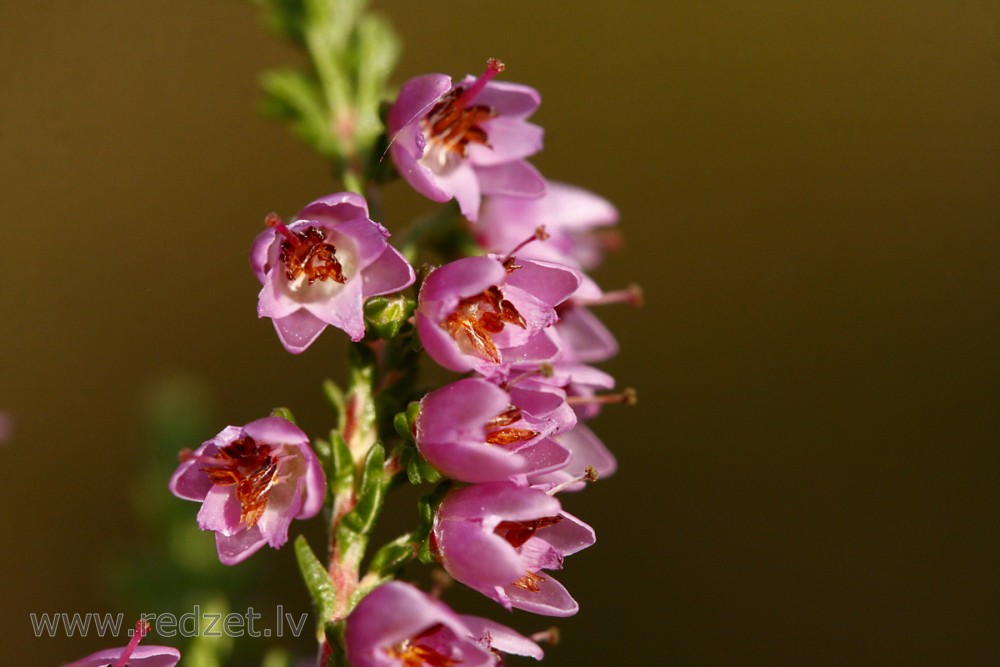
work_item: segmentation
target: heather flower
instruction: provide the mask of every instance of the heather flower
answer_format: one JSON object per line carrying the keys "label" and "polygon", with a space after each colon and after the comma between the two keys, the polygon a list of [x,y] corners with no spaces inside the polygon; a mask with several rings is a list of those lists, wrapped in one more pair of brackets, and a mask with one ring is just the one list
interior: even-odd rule
{"label": "heather flower", "polygon": [[469,76],[453,87],[450,76],[440,74],[423,75],[405,83],[388,115],[388,131],[392,138],[391,153],[398,170],[414,189],[434,201],[443,202],[455,197],[463,215],[473,221],[478,217],[481,195],[504,195],[518,197],[538,197],[546,191],[545,179],[524,159],[542,148],[542,128],[525,121],[541,103],[537,91],[527,86],[490,80],[504,68],[499,61],[491,58],[485,73],[478,78]]}
{"label": "heather flower", "polygon": [[363,307],[365,299],[398,291],[411,285],[415,278],[412,266],[386,241],[390,234],[383,226],[369,219],[366,201],[360,195],[345,192],[326,196],[307,205],[288,226],[275,215],[268,216],[269,229],[258,235],[251,249],[251,267],[263,286],[259,297],[258,316],[271,318],[281,342],[290,353],[299,353],[306,349],[328,325],[342,329],[356,342],[365,334]]}
{"label": "heather flower", "polygon": [[560,583],[543,571],[561,568],[564,557],[590,546],[595,540],[594,532],[589,526],[562,510],[558,500],[543,491],[506,482],[470,486],[449,492],[436,513],[432,535],[439,560],[452,577],[500,603],[509,610],[513,607],[549,616],[568,616],[577,613],[578,604]]}
{"label": "heather flower", "polygon": [[177,649],[170,647],[148,645],[143,647],[137,645],[149,630],[148,622],[139,621],[127,647],[102,650],[69,664],[63,667],[174,667],[180,659],[180,654]]}
{"label": "heather flower", "polygon": [[123,653],[123,648],[106,649],[92,654],[86,657],[64,666],[65,667],[120,667],[174,667],[180,661],[180,654],[178,650],[172,647],[154,646],[138,646],[127,658],[127,662],[118,662]]}
{"label": "heather flower", "polygon": [[394,665],[405,667],[431,666],[436,667],[493,667],[502,663],[496,651],[541,658],[543,652],[534,642],[501,625],[473,617],[460,617],[444,604],[406,583],[392,581],[381,586],[364,597],[347,619],[344,632],[347,658],[353,667],[386,667]]}
{"label": "heather flower", "polygon": [[458,372],[473,370],[489,378],[504,378],[512,365],[534,365],[554,359],[560,350],[546,330],[558,320],[555,307],[579,289],[581,275],[573,268],[542,262],[490,256],[463,258],[438,268],[427,277],[420,291],[417,313],[417,326],[421,340],[428,354],[440,365]]}
{"label": "heather flower", "polygon": [[504,481],[518,475],[537,475],[559,469],[569,461],[569,451],[548,437],[572,427],[576,418],[565,402],[565,393],[554,387],[525,388],[510,392],[483,379],[469,378],[452,383],[430,393],[423,398],[416,426],[416,441],[421,454],[443,474],[457,480],[469,482]]}
{"label": "heather flower", "polygon": [[268,417],[251,422],[242,427],[230,426],[192,452],[182,452],[182,462],[171,478],[170,490],[179,497],[204,503],[197,516],[201,529],[215,531],[219,559],[226,565],[243,561],[266,544],[278,549],[287,541],[289,525],[293,519],[305,519],[316,515],[322,507],[326,488],[323,471],[309,444],[308,437],[295,425],[281,417]]}
{"label": "heather flower", "polygon": [[549,181],[546,193],[540,198],[529,199],[518,197],[496,196],[486,198],[482,205],[479,218],[474,230],[480,244],[489,252],[504,252],[518,244],[538,227],[543,225],[549,237],[544,243],[534,243],[519,252],[519,258],[542,260],[565,264],[585,270],[595,269],[603,257],[605,246],[596,230],[617,224],[619,216],[617,209],[606,199],[588,191],[571,185]]}

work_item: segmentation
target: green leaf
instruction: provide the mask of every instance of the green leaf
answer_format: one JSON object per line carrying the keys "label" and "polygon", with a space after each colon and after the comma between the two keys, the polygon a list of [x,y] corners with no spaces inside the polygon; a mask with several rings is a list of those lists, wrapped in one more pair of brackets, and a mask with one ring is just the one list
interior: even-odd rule
{"label": "green leaf", "polygon": [[298,424],[293,414],[289,408],[283,407],[277,407],[272,410],[270,416],[275,417],[279,417],[284,419],[294,424]]}
{"label": "green leaf", "polygon": [[452,485],[451,480],[445,480],[436,487],[432,492],[421,497],[418,501],[418,511],[420,518],[420,525],[413,536],[415,541],[420,541],[417,557],[422,563],[427,564],[434,562],[435,558],[431,549],[429,537],[433,526],[434,514]]}
{"label": "green leaf", "polygon": [[343,391],[336,383],[328,379],[323,382],[323,388],[324,392],[334,409],[337,417],[340,428],[343,428],[343,422],[346,414],[345,407],[345,400]]}
{"label": "green leaf", "polygon": [[333,468],[333,460],[332,445],[328,441],[318,438],[312,441],[312,448],[320,462],[326,476],[330,478]]}
{"label": "green leaf", "polygon": [[370,298],[364,305],[364,316],[369,329],[380,338],[389,339],[396,337],[402,328],[413,314],[416,308],[416,302],[402,294],[395,294],[387,297],[383,296]]}
{"label": "green leaf", "polygon": [[342,667],[348,664],[343,647],[345,645],[344,636],[345,625],[343,621],[327,625],[325,635],[326,640],[331,649],[331,654],[325,666],[326,667]]}
{"label": "green leaf", "polygon": [[384,127],[380,115],[380,104],[388,95],[387,84],[400,53],[400,41],[388,20],[376,15],[367,14],[360,19],[355,32],[352,67],[356,85],[355,96],[356,127],[355,136],[360,152],[378,160],[380,156],[371,154]]}
{"label": "green leaf", "polygon": [[321,638],[326,620],[332,617],[335,607],[335,589],[327,570],[315,555],[304,536],[300,535],[295,539],[294,546],[300,571],[307,589],[311,596],[319,618],[318,629],[318,638]]}
{"label": "green leaf", "polygon": [[415,442],[413,433],[411,423],[407,418],[407,412],[401,411],[394,416],[393,423],[394,428],[398,435],[408,442],[413,443]]}
{"label": "green leaf", "polygon": [[318,152],[328,158],[337,158],[340,154],[338,139],[331,131],[330,112],[317,82],[306,74],[292,70],[271,70],[263,74],[261,84],[265,94],[264,106],[267,113],[275,117],[288,119],[291,123],[293,131],[311,147]]}
{"label": "green leaf", "polygon": [[393,577],[415,557],[413,534],[405,534],[382,546],[374,555],[368,571],[374,573],[382,580]]}
{"label": "green leaf", "polygon": [[304,31],[305,13],[302,0],[253,0],[264,10],[266,24],[279,35],[291,41],[300,45],[304,43]]}
{"label": "green leaf", "polygon": [[376,443],[369,451],[363,466],[361,478],[358,487],[357,503],[354,509],[344,516],[341,525],[359,535],[369,536],[382,508],[386,487],[386,482],[384,469],[385,457],[385,449],[380,443]]}
{"label": "green leaf", "polygon": [[331,466],[328,472],[331,490],[335,496],[353,488],[355,472],[353,457],[344,439],[339,431],[332,431],[331,436]]}

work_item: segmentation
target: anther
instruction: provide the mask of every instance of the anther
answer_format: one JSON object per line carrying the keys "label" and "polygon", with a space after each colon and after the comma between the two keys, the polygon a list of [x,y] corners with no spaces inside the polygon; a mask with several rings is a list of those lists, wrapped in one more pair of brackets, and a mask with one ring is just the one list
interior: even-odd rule
{"label": "anther", "polygon": [[587,466],[582,474],[565,481],[546,491],[548,495],[553,496],[574,484],[580,482],[594,482],[598,480],[599,475],[596,469],[591,466]]}

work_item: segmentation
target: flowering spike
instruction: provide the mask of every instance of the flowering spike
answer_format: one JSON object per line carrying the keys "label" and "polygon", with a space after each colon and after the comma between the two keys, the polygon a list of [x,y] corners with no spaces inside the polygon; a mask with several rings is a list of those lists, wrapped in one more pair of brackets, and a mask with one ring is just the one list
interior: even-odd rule
{"label": "flowering spike", "polygon": [[463,108],[467,106],[496,75],[504,71],[505,67],[504,63],[495,58],[490,58],[487,63],[487,68],[481,76],[467,89],[462,92],[455,105],[459,108]]}
{"label": "flowering spike", "polygon": [[115,663],[114,667],[127,667],[129,659],[137,647],[139,643],[145,636],[148,632],[150,628],[150,623],[142,617],[136,624],[134,632],[128,644],[123,651],[117,662]]}

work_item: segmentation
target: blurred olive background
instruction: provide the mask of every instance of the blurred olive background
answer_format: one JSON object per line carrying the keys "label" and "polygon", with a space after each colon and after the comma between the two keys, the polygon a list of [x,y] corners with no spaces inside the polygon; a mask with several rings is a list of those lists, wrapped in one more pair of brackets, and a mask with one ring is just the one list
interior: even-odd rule
{"label": "blurred olive background", "polygon": [[[582,604],[579,616],[558,622],[565,642],[549,651],[548,665],[991,664],[1000,656],[1000,486],[1000,280],[1000,4],[994,1],[882,2],[394,2],[373,3],[392,18],[405,43],[396,83],[423,72],[478,73],[490,55],[507,61],[505,79],[537,86],[544,99],[535,119],[546,128],[546,149],[533,161],[547,176],[596,190],[619,205],[627,243],[596,276],[607,289],[638,281],[646,288],[645,308],[608,307],[599,311],[622,342],[621,356],[604,366],[640,394],[638,407],[608,409],[594,427],[618,455],[621,471],[564,504],[598,529],[598,545],[570,559],[561,577]],[[28,612],[120,610],[102,575],[109,559],[147,540],[128,494],[145,459],[144,405],[153,386],[178,373],[200,378],[214,398],[208,438],[227,423],[241,424],[288,404],[311,434],[324,434],[331,418],[319,391],[323,377],[341,378],[345,337],[332,329],[299,358],[284,353],[269,322],[255,318],[257,285],[247,266],[247,249],[269,210],[286,215],[335,188],[327,164],[261,111],[257,79],[263,69],[302,63],[301,55],[266,31],[254,6],[235,0],[0,1],[0,345],[0,406],[16,413],[16,437],[3,450],[0,611],[5,663],[60,664],[115,641],[33,638]],[[400,182],[387,189],[386,225],[396,229],[431,207]],[[549,627],[551,621],[517,613],[512,621],[525,631]],[[288,598],[303,598],[293,574]]]}

